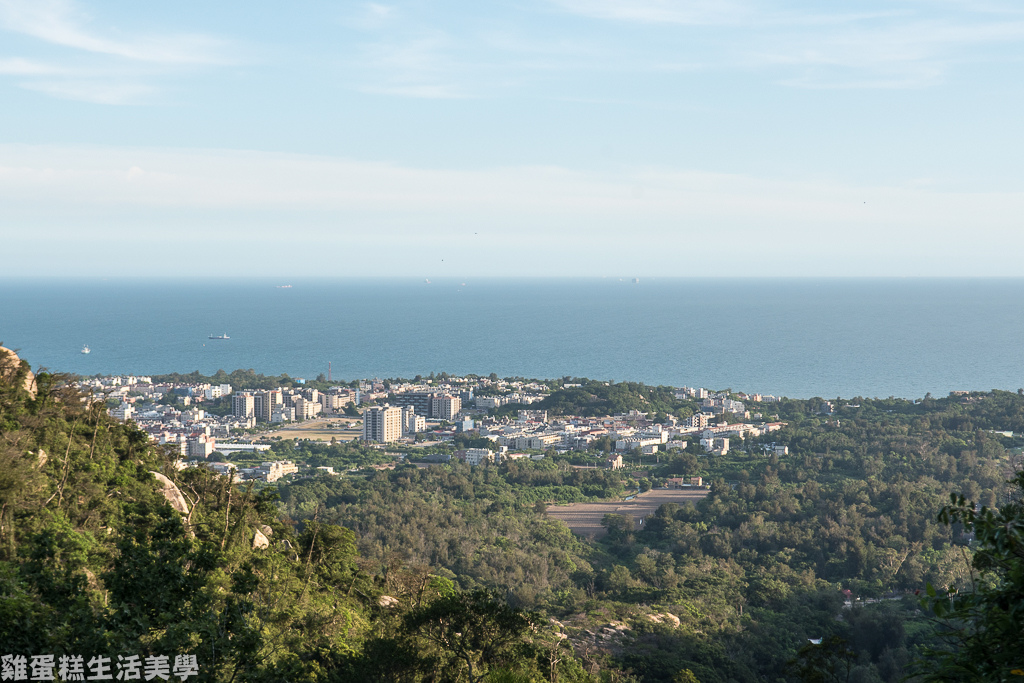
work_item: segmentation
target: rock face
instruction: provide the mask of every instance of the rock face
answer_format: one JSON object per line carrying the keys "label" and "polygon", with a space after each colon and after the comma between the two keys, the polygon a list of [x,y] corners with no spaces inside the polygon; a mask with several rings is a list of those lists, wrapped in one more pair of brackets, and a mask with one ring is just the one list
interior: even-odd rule
{"label": "rock face", "polygon": [[[15,352],[0,345],[0,381],[11,383],[17,380],[22,370],[22,362]],[[29,368],[25,368],[26,374],[23,381],[23,387],[31,396],[34,400],[37,394],[37,389],[34,375]]]}
{"label": "rock face", "polygon": [[263,549],[269,547],[270,543],[268,538],[258,529],[254,529],[253,549]]}
{"label": "rock face", "polygon": [[161,485],[163,495],[168,501],[174,509],[183,514],[187,515],[189,511],[186,499],[175,484],[163,474],[151,471],[151,473]]}

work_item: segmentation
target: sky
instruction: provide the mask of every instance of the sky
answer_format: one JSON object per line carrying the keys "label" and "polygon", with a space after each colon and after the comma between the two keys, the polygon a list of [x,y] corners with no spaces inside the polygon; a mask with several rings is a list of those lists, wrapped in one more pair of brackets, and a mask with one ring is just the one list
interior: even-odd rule
{"label": "sky", "polygon": [[161,3],[88,0],[0,0],[0,241],[5,275],[268,275],[465,277],[504,276],[1024,276],[1024,125],[1024,5],[1017,0],[867,0],[855,3],[766,0],[538,0],[358,2],[231,0]]}

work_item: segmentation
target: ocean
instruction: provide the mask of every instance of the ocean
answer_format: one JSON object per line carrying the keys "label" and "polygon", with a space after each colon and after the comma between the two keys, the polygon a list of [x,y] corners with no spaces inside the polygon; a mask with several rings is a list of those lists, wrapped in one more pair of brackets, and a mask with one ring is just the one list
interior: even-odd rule
{"label": "ocean", "polygon": [[[266,374],[313,378],[332,367],[334,379],[409,377],[443,371],[537,378],[576,377],[753,392],[803,398],[945,396],[950,390],[1024,388],[1024,279],[691,279],[649,278],[416,280],[412,279],[269,279],[145,280],[97,279],[0,279],[0,340],[38,368],[83,374],[151,374],[250,368]],[[224,333],[230,340],[208,339]]]}

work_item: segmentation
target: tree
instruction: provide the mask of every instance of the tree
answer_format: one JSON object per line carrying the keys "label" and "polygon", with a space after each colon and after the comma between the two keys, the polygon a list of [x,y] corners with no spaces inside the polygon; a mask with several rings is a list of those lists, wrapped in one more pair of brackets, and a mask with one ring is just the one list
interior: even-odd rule
{"label": "tree", "polygon": [[1011,480],[1016,489],[1011,501],[994,511],[967,501],[963,496],[951,495],[951,504],[943,508],[938,517],[946,525],[961,523],[966,534],[974,532],[977,548],[970,565],[976,573],[970,586],[959,592],[954,586],[940,591],[928,583],[922,603],[937,619],[937,634],[946,644],[946,648],[928,650],[926,659],[916,663],[925,681],[1001,681],[1024,675],[1024,506],[1020,497],[1024,492],[1024,471]]}
{"label": "tree", "polygon": [[485,680],[491,667],[512,668],[518,661],[524,661],[530,647],[527,635],[534,622],[538,621],[537,615],[528,614],[513,608],[487,591],[479,590],[467,593],[453,593],[408,613],[403,621],[407,631],[439,647],[449,663],[463,665],[470,683]]}
{"label": "tree", "polygon": [[856,659],[856,653],[851,650],[845,640],[837,636],[831,636],[818,643],[812,642],[807,644],[799,650],[796,658],[790,662],[790,667],[800,681],[808,683],[845,683],[849,681],[851,672]]}

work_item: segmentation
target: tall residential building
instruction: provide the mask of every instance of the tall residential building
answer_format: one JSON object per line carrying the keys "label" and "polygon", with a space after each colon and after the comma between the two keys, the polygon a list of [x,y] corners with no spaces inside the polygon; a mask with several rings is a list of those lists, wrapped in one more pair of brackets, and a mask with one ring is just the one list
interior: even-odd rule
{"label": "tall residential building", "polygon": [[421,392],[408,392],[395,394],[393,400],[396,405],[402,407],[408,406],[413,408],[416,413],[424,417],[433,417],[432,400],[436,394],[432,392]]}
{"label": "tall residential building", "polygon": [[295,418],[301,420],[310,419],[321,412],[322,407],[319,402],[303,397],[296,397],[294,400]]}
{"label": "tall residential building", "polygon": [[422,415],[418,415],[412,406],[407,406],[402,408],[402,419],[404,434],[411,436],[426,430],[426,420]]}
{"label": "tall residential building", "polygon": [[453,421],[461,410],[461,398],[443,394],[442,396],[436,396],[431,399],[431,415],[444,420]]}
{"label": "tall residential building", "polygon": [[267,391],[259,391],[254,394],[254,414],[257,420],[270,422],[274,412],[280,409],[283,405],[283,396],[281,390],[271,390]]}
{"label": "tall residential building", "polygon": [[403,426],[402,422],[403,412],[401,408],[384,405],[371,407],[365,410],[363,414],[363,440],[385,443],[399,440],[403,434]]}
{"label": "tall residential building", "polygon": [[697,413],[686,420],[685,425],[691,427],[703,429],[707,428],[709,422],[707,414],[702,413]]}
{"label": "tall residential building", "polygon": [[255,403],[254,394],[247,392],[235,393],[232,397],[233,415],[240,417],[253,417],[255,414]]}

